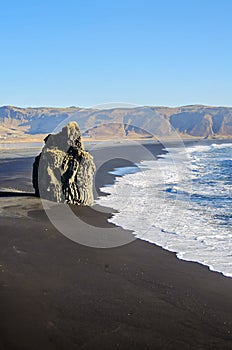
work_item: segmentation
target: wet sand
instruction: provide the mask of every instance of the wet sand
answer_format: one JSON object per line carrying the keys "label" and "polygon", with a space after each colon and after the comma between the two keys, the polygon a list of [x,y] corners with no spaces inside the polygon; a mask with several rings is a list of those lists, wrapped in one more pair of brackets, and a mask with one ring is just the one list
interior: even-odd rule
{"label": "wet sand", "polygon": [[[174,254],[154,245],[137,239],[131,243],[117,248],[105,249],[90,248],[71,241],[53,227],[41,206],[40,199],[26,196],[22,197],[6,196],[1,198],[0,271],[0,349],[144,349],[232,349],[232,279],[210,271],[207,267],[194,263],[178,260]],[[95,154],[98,170],[96,177],[96,196],[102,184],[114,181],[114,176],[105,173],[111,168],[139,161],[139,150],[118,148],[106,149],[112,160],[101,165],[106,156],[102,150],[96,150]],[[85,223],[105,229],[114,227],[106,220],[111,215],[110,211],[103,213],[94,208],[74,207],[75,214],[83,221],[83,225],[77,226],[77,233],[87,229]],[[154,146],[151,157],[160,154],[162,147]],[[128,154],[129,161],[121,160]],[[126,232],[118,228],[118,233]]]}

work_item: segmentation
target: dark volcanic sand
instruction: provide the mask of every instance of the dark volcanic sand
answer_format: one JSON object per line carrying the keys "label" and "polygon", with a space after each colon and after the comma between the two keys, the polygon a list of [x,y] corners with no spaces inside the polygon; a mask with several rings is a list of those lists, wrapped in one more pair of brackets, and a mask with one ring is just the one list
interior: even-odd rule
{"label": "dark volcanic sand", "polygon": [[[39,199],[23,197],[1,198],[8,211],[20,210],[28,213],[29,217],[1,217],[0,253],[0,349],[108,349],[232,349],[232,279],[210,271],[205,267],[198,264],[178,260],[175,255],[149,243],[139,240],[122,247],[107,249],[90,248],[70,241],[54,228],[41,208]],[[100,213],[92,208],[75,207],[75,211],[83,221],[101,227],[113,227],[106,219],[110,214]],[[104,183],[105,173],[103,167],[98,175],[99,184]],[[84,225],[77,227],[77,231],[84,229]],[[158,154],[161,149],[157,146]],[[31,205],[30,211],[26,208]]]}

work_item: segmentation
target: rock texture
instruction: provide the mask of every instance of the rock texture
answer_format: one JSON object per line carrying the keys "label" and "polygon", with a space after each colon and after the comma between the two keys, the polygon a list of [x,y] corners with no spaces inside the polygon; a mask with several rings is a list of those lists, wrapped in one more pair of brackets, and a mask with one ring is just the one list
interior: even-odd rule
{"label": "rock texture", "polygon": [[85,205],[89,206],[93,204],[93,177],[95,169],[93,158],[89,153],[84,150],[80,130],[76,122],[71,122],[66,126],[64,127],[60,133],[48,135],[45,139],[45,145],[42,151],[35,159],[33,166],[33,188],[34,186],[36,196],[60,203],[66,203],[78,205]]}
{"label": "rock texture", "polygon": [[232,137],[232,107],[214,107],[199,105],[192,105],[174,108],[158,107],[116,108],[103,110],[95,109],[82,109],[74,107],[64,108],[21,108],[9,106],[4,107],[0,107],[0,141],[5,142],[5,140],[17,141],[21,137],[26,137],[31,138],[37,135],[52,132],[59,123],[69,120],[76,120],[83,133],[92,138],[106,138],[110,139],[116,137],[130,138],[136,136],[144,138],[146,133],[164,137],[169,135],[172,128],[176,130],[180,136],[195,137],[223,138]]}

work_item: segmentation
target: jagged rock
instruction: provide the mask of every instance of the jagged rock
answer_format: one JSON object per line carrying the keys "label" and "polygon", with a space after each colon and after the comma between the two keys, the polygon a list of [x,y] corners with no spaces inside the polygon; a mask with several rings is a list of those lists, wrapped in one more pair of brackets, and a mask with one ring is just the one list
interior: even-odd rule
{"label": "jagged rock", "polygon": [[45,145],[42,151],[35,159],[33,166],[33,186],[35,190],[35,195],[40,197],[46,199],[60,203],[66,203],[78,205],[93,205],[93,176],[95,169],[93,158],[89,153],[84,150],[80,130],[76,122],[71,122],[66,126],[64,127],[60,133],[48,135],[45,139]]}

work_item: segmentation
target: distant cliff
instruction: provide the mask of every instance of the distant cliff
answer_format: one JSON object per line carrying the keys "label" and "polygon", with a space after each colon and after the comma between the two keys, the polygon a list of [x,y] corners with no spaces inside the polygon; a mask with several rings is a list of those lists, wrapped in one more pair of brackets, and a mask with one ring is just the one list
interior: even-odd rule
{"label": "distant cliff", "polygon": [[86,136],[96,138],[131,137],[149,137],[149,133],[158,136],[169,136],[173,127],[181,136],[191,137],[218,138],[232,137],[232,108],[226,107],[213,107],[198,105],[193,105],[174,108],[164,107],[140,107],[128,109],[126,108],[119,108],[103,110],[91,109],[83,109],[75,107],[63,108],[21,108],[10,106],[0,107],[0,141],[5,141],[13,138],[16,140],[23,137],[54,132],[58,125],[62,128],[63,124],[73,120],[77,121],[82,132]]}

